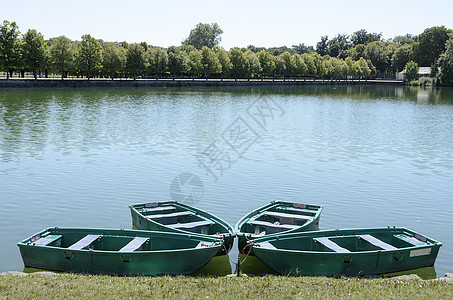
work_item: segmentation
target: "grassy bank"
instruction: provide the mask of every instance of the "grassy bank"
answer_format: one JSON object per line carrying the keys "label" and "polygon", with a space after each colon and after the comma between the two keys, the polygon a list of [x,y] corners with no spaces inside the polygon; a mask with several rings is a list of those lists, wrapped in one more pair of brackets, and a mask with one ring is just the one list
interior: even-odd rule
{"label": "grassy bank", "polygon": [[380,299],[384,298],[407,299],[451,299],[453,295],[453,282],[410,280],[386,279],[360,279],[342,278],[338,279],[321,277],[291,277],[277,276],[228,278],[224,277],[213,278],[179,277],[119,277],[101,276],[32,274],[27,276],[0,276],[0,298],[24,299],[47,298],[45,299],[64,298],[103,299],[146,298],[162,299],[166,298],[207,299],[211,298],[230,299],[247,299],[278,298],[282,299],[307,298],[317,298]]}

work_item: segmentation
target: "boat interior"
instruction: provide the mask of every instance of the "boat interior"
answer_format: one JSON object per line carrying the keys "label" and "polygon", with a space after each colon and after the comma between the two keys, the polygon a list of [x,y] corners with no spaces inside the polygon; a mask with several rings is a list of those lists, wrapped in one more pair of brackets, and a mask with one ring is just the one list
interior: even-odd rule
{"label": "boat interior", "polygon": [[354,234],[338,236],[321,236],[316,237],[308,236],[303,236],[296,238],[289,238],[281,236],[277,239],[273,239],[262,243],[258,243],[257,247],[272,249],[279,249],[305,251],[324,252],[337,252],[341,253],[354,252],[373,251],[396,250],[404,248],[429,245],[430,241],[425,237],[419,234],[413,235],[409,233],[400,232],[396,233],[377,232],[373,233]]}
{"label": "boat interior", "polygon": [[52,232],[48,231],[46,232],[37,234],[30,238],[28,243],[36,245],[64,248],[71,250],[91,250],[123,252],[152,251],[182,249],[199,248],[205,246],[213,246],[212,242],[206,241],[202,241],[188,237],[168,237],[164,235],[152,236],[141,236],[141,237],[125,235],[113,234],[98,232],[85,232],[77,231],[73,232],[57,231]]}
{"label": "boat interior", "polygon": [[166,226],[174,229],[178,229],[195,233],[214,235],[217,233],[228,233],[226,229],[219,224],[211,220],[207,217],[198,213],[199,212],[188,210],[178,205],[178,203],[149,203],[136,207],[137,211],[149,220]]}
{"label": "boat interior", "polygon": [[286,204],[278,203],[277,205],[258,213],[250,218],[250,219],[241,226],[240,231],[252,234],[259,235],[278,233],[301,227],[313,221],[320,208],[319,206],[301,204],[295,203],[291,206]]}

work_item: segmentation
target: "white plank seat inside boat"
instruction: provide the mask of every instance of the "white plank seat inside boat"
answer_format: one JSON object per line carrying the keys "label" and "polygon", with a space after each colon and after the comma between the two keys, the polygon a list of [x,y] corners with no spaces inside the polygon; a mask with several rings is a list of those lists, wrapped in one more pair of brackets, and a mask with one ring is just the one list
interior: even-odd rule
{"label": "white plank seat inside boat", "polygon": [[146,218],[151,219],[156,219],[169,218],[173,218],[177,217],[194,215],[194,213],[189,211],[181,211],[183,212],[178,212],[166,214],[147,215],[146,214]]}
{"label": "white plank seat inside boat", "polygon": [[394,235],[395,237],[411,244],[415,246],[425,245],[427,244],[426,240],[427,241],[426,237],[420,234],[417,234],[413,237],[409,236],[405,234],[397,234],[399,235]]}
{"label": "white plank seat inside boat", "polygon": [[366,241],[374,246],[384,250],[394,250],[399,249],[395,247],[376,238],[371,235],[359,235],[360,238]]}
{"label": "white plank seat inside boat", "polygon": [[86,235],[86,236],[77,242],[72,245],[68,247],[68,249],[75,250],[79,250],[83,249],[87,247],[101,236],[102,235]]}
{"label": "white plank seat inside boat", "polygon": [[327,248],[335,252],[350,252],[349,250],[340,246],[334,242],[332,241],[327,237],[322,237],[318,238],[314,238],[315,241],[321,244]]}
{"label": "white plank seat inside boat", "polygon": [[137,237],[136,237],[133,239],[127,244],[118,251],[121,252],[132,252],[140,248],[143,244],[149,240],[149,238]]}
{"label": "white plank seat inside boat", "polygon": [[261,248],[270,249],[278,249],[275,246],[268,242],[264,242],[262,243],[258,243],[254,245]]}
{"label": "white plank seat inside boat", "polygon": [[267,211],[263,214],[265,215],[278,218],[280,219],[291,220],[309,220],[313,218],[310,216],[294,214],[283,213],[270,211]]}
{"label": "white plank seat inside boat", "polygon": [[143,209],[146,211],[151,212],[155,212],[171,210],[175,210],[177,208],[173,206],[157,206],[149,207],[145,206]]}
{"label": "white plank seat inside boat", "polygon": [[36,245],[40,245],[45,246],[61,238],[63,236],[59,235],[48,235],[44,237],[39,236],[41,235],[36,235],[29,240]]}
{"label": "white plank seat inside boat", "polygon": [[288,224],[283,224],[267,222],[265,221],[255,220],[249,223],[255,226],[258,226],[274,228],[283,229],[288,230],[300,227],[300,226]]}
{"label": "white plank seat inside boat", "polygon": [[300,212],[311,213],[311,214],[315,214],[319,211],[315,210],[312,210],[305,208],[286,207],[278,207],[275,209],[282,211]]}
{"label": "white plank seat inside boat", "polygon": [[203,221],[198,221],[185,223],[181,223],[171,224],[167,225],[168,227],[176,229],[190,229],[198,227],[207,226],[214,224],[212,221],[206,220],[201,220]]}
{"label": "white plank seat inside boat", "polygon": [[197,246],[196,245],[196,249],[202,248],[211,247],[215,245],[215,243],[209,243],[203,242],[199,242]]}

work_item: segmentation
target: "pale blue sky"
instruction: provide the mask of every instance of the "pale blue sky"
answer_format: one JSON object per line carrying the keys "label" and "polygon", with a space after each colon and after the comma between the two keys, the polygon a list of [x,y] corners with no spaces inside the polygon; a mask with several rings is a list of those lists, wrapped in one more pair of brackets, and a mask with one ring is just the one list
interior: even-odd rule
{"label": "pale blue sky", "polygon": [[270,47],[303,43],[315,46],[322,35],[334,36],[341,32],[349,34],[362,28],[370,32],[382,32],[385,39],[408,33],[418,34],[428,27],[443,25],[453,29],[453,0],[431,1],[382,0],[370,1],[345,0],[341,1],[316,0],[306,1],[242,1],[232,0],[223,2],[219,1],[182,1],[176,0],[162,1],[131,0],[127,1],[111,0],[80,0],[76,1],[54,0],[0,0],[0,20],[16,21],[22,34],[30,28],[37,29],[47,38],[65,35],[73,40],[80,39],[81,35],[88,33],[97,38],[109,41],[147,42],[152,45],[167,47],[171,45],[179,45],[198,22],[208,23],[217,22],[224,31],[221,44],[226,49],[236,46],[242,47],[250,45]]}

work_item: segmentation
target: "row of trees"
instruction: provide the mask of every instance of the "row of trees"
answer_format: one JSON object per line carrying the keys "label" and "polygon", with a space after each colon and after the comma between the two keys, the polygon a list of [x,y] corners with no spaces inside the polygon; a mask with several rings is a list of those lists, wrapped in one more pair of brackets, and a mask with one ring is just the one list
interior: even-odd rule
{"label": "row of trees", "polygon": [[329,55],[333,57],[342,58],[351,57],[356,60],[362,57],[367,60],[369,59],[376,68],[378,73],[390,74],[404,70],[407,63],[412,61],[421,66],[431,67],[437,69],[440,56],[446,51],[447,41],[451,38],[453,31],[442,26],[435,26],[424,30],[420,35],[414,36],[409,34],[384,41],[382,38],[382,33],[369,33],[363,29],[355,32],[351,35],[339,34],[331,39],[327,36],[323,36],[316,46],[316,52],[322,55]]}
{"label": "row of trees", "polygon": [[[75,42],[63,36],[45,41],[42,34],[33,29],[29,30],[20,38],[17,24],[5,21],[1,27],[1,41],[2,49],[1,68],[9,74],[13,71],[32,71],[36,79],[38,70],[48,70],[61,73],[63,79],[68,73],[79,74],[85,74],[89,78],[93,75],[108,75],[113,77],[127,73],[134,78],[138,76],[168,75],[219,76],[253,77],[260,76],[301,76],[339,78],[350,76],[369,76],[375,73],[375,69],[371,62],[361,58],[355,61],[351,58],[341,59],[315,53],[291,54],[287,51],[275,56],[264,50],[256,53],[247,48],[234,48],[228,51],[217,46],[218,40],[209,44],[212,48],[203,45],[203,41],[189,37],[181,47],[171,46],[166,49],[159,47],[151,47],[145,43],[135,44],[104,42],[96,39],[89,35],[83,35],[80,41]],[[217,39],[213,34],[212,39]]]}
{"label": "row of trees", "polygon": [[447,46],[452,32],[443,26],[428,28],[420,36],[404,35],[383,42],[381,33],[370,33],[362,29],[350,35],[339,35],[329,40],[328,36],[323,36],[316,46],[316,50],[304,44],[295,45],[290,48],[284,47],[267,48],[251,46],[244,48],[234,48],[228,51],[218,46],[221,40],[220,36],[223,32],[217,24],[198,24],[180,46],[171,46],[166,49],[142,43],[136,44],[104,42],[89,35],[83,35],[80,41],[73,41],[63,36],[45,40],[42,34],[32,29],[21,35],[17,25],[13,22],[4,21],[0,28],[0,69],[7,72],[8,78],[13,71],[19,72],[32,71],[36,79],[38,71],[51,71],[61,73],[62,79],[69,74],[85,75],[89,78],[94,75],[111,76],[130,76],[134,78],[138,76],[172,75],[253,77],[258,76],[291,76],[341,78],[348,76],[388,75],[403,70],[408,62],[413,61],[422,66],[432,66],[433,70],[441,69],[441,75],[449,70],[447,64],[453,60]]}

